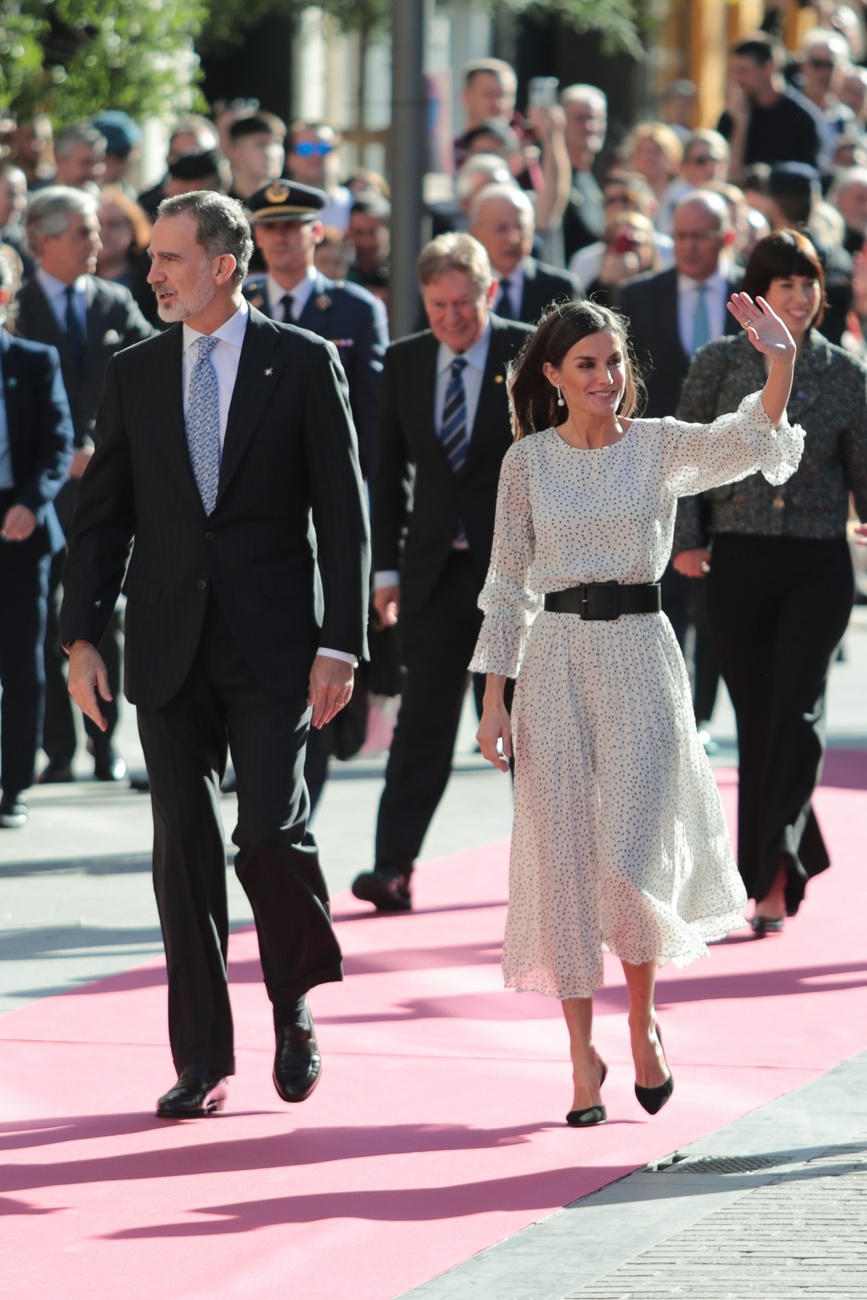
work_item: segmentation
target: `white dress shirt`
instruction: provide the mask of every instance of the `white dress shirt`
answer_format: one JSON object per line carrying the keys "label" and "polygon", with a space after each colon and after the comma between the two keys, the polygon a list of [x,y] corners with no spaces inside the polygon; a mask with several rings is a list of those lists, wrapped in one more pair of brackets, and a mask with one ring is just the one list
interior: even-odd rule
{"label": "white dress shirt", "polygon": [[703,284],[706,288],[705,303],[711,339],[721,338],[725,332],[727,304],[729,296],[729,286],[727,276],[719,268],[708,280],[698,282],[682,274],[678,274],[678,333],[685,354],[691,357],[695,350],[693,343],[694,320],[698,297],[699,284]]}
{"label": "white dress shirt", "polygon": [[[309,267],[306,271],[304,278],[289,291],[284,287],[269,273],[267,277],[267,296],[273,312],[279,309],[282,315],[274,318],[286,323],[297,323],[299,318],[314,290],[317,273],[315,267]],[[288,322],[284,321],[282,314],[281,299],[288,293],[293,299],[291,314]]]}
{"label": "white dress shirt", "polygon": [[[482,383],[490,346],[491,328],[490,323],[471,348],[462,354],[455,353],[446,345],[440,342],[437,356],[434,416],[435,427],[437,431],[441,428],[446,394],[449,385],[452,362],[461,354],[467,363],[462,373],[465,393],[468,433],[471,437],[480,398]],[[399,585],[400,579],[398,571],[377,571],[374,578],[374,588]]]}
{"label": "white dress shirt", "polygon": [[[246,299],[242,298],[235,314],[210,336],[219,340],[210,357],[217,375],[219,399],[219,432],[221,449],[225,441],[228,414],[237,377],[241,353],[248,321],[249,309]],[[192,371],[198,360],[198,339],[205,336],[185,323],[183,327],[183,385],[185,422],[189,411],[189,394]],[[357,666],[357,657],[349,653],[320,647],[318,654]]]}

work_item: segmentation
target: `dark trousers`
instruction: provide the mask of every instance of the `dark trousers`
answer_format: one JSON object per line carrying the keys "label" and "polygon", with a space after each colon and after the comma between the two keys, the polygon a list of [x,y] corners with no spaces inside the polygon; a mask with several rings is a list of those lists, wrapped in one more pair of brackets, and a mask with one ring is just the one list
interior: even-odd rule
{"label": "dark trousers", "polygon": [[663,609],[671,623],[688,668],[691,680],[694,711],[697,722],[707,722],[711,719],[716,701],[720,672],[714,640],[707,609],[707,580],[690,578],[679,573],[669,564],[661,580],[661,592]]}
{"label": "dark trousers", "polygon": [[[67,660],[60,643],[59,614],[62,597],[61,576],[66,553],[65,549],[52,559],[49,584],[48,611],[44,653],[46,691],[42,746],[50,761],[59,766],[71,764],[77,748],[75,713],[67,688]],[[96,754],[110,745],[117,726],[119,714],[118,703],[122,688],[122,616],[116,608],[112,614],[98,648],[105,663],[113,699],[109,702],[101,702],[101,708],[109,726],[103,733],[92,720],[82,715],[86,733]]]}
{"label": "dark trousers", "polygon": [[281,698],[267,691],[249,669],[216,603],[211,599],[195,664],[179,694],[164,708],[138,708],[138,722],[148,773],[154,820],[154,882],[168,966],[170,1042],[177,1071],[189,1067],[217,1075],[234,1072],[233,1030],[227,983],[228,914],[225,877],[226,853],[219,805],[220,783],[230,749],[237,779],[238,821],[232,838],[238,849],[234,865],[254,914],[265,983],[278,1026],[290,1020],[298,999],[316,984],[342,979],[341,953],[331,926],[328,894],[313,836],[307,829],[308,799],[303,779],[304,751],[310,716],[305,691],[297,698]]}
{"label": "dark trousers", "polygon": [[831,864],[811,802],[825,752],[825,694],[831,660],[846,628],[854,599],[854,581],[847,542],[718,534],[713,540],[713,565],[708,581],[709,611],[722,671],[736,712],[739,755],[738,862],[748,894],[758,901],[767,895],[781,864],[787,872],[786,901],[788,914],[794,915],[804,895],[807,881]]}
{"label": "dark trousers", "polygon": [[454,551],[424,609],[409,615],[401,615],[399,626],[404,673],[400,710],[389,754],[376,828],[375,869],[391,874],[410,874],[449,778],[464,696],[469,680],[468,668],[483,619],[478,606],[478,584],[468,552]]}
{"label": "dark trousers", "polygon": [[[36,756],[41,736],[45,688],[42,652],[44,642],[50,560],[43,528],[23,542],[0,542],[0,685],[3,691],[0,706],[0,786],[9,801],[27,790],[33,782]],[[0,492],[0,522],[14,499],[15,493]]]}

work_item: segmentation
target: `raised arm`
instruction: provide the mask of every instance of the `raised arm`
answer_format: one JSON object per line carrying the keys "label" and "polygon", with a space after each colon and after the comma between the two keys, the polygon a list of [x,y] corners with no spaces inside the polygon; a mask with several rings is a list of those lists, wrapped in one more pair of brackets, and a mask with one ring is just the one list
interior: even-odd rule
{"label": "raised arm", "polygon": [[791,390],[795,359],[797,351],[795,343],[785,324],[764,299],[759,297],[754,301],[748,294],[734,293],[729,301],[728,309],[738,322],[746,331],[750,341],[757,350],[770,360],[768,375],[762,394],[762,406],[775,427],[779,425],[785,413]]}

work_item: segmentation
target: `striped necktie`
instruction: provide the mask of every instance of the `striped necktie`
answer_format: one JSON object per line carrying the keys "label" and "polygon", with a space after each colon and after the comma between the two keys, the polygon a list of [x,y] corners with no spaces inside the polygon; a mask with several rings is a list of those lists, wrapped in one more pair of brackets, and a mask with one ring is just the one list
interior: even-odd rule
{"label": "striped necktie", "polygon": [[211,356],[220,339],[213,336],[202,336],[198,340],[199,355],[190,379],[187,425],[187,438],[193,472],[206,513],[211,515],[216,502],[221,456],[219,394],[217,375]]}
{"label": "striped necktie", "polygon": [[451,364],[451,371],[445,397],[441,427],[439,431],[439,437],[451,470],[456,474],[460,471],[466,460],[469,448],[469,438],[467,428],[466,396],[462,374],[468,362],[462,357],[456,357]]}

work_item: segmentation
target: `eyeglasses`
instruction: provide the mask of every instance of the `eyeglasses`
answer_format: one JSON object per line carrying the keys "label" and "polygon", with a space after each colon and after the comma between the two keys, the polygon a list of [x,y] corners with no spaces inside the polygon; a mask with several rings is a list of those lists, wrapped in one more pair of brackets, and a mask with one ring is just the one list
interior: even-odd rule
{"label": "eyeglasses", "polygon": [[674,241],[682,243],[688,241],[705,242],[720,241],[722,232],[718,231],[695,232],[683,231],[674,231],[672,237]]}
{"label": "eyeglasses", "polygon": [[325,156],[334,151],[336,145],[323,141],[316,141],[312,142],[298,142],[292,146],[292,151],[303,157],[318,156]]}
{"label": "eyeglasses", "polygon": [[711,164],[719,161],[710,155],[694,156],[687,160],[688,165],[696,165],[701,166]]}
{"label": "eyeglasses", "polygon": [[814,58],[810,58],[806,60],[808,66],[817,70],[831,70],[836,66],[833,60]]}

